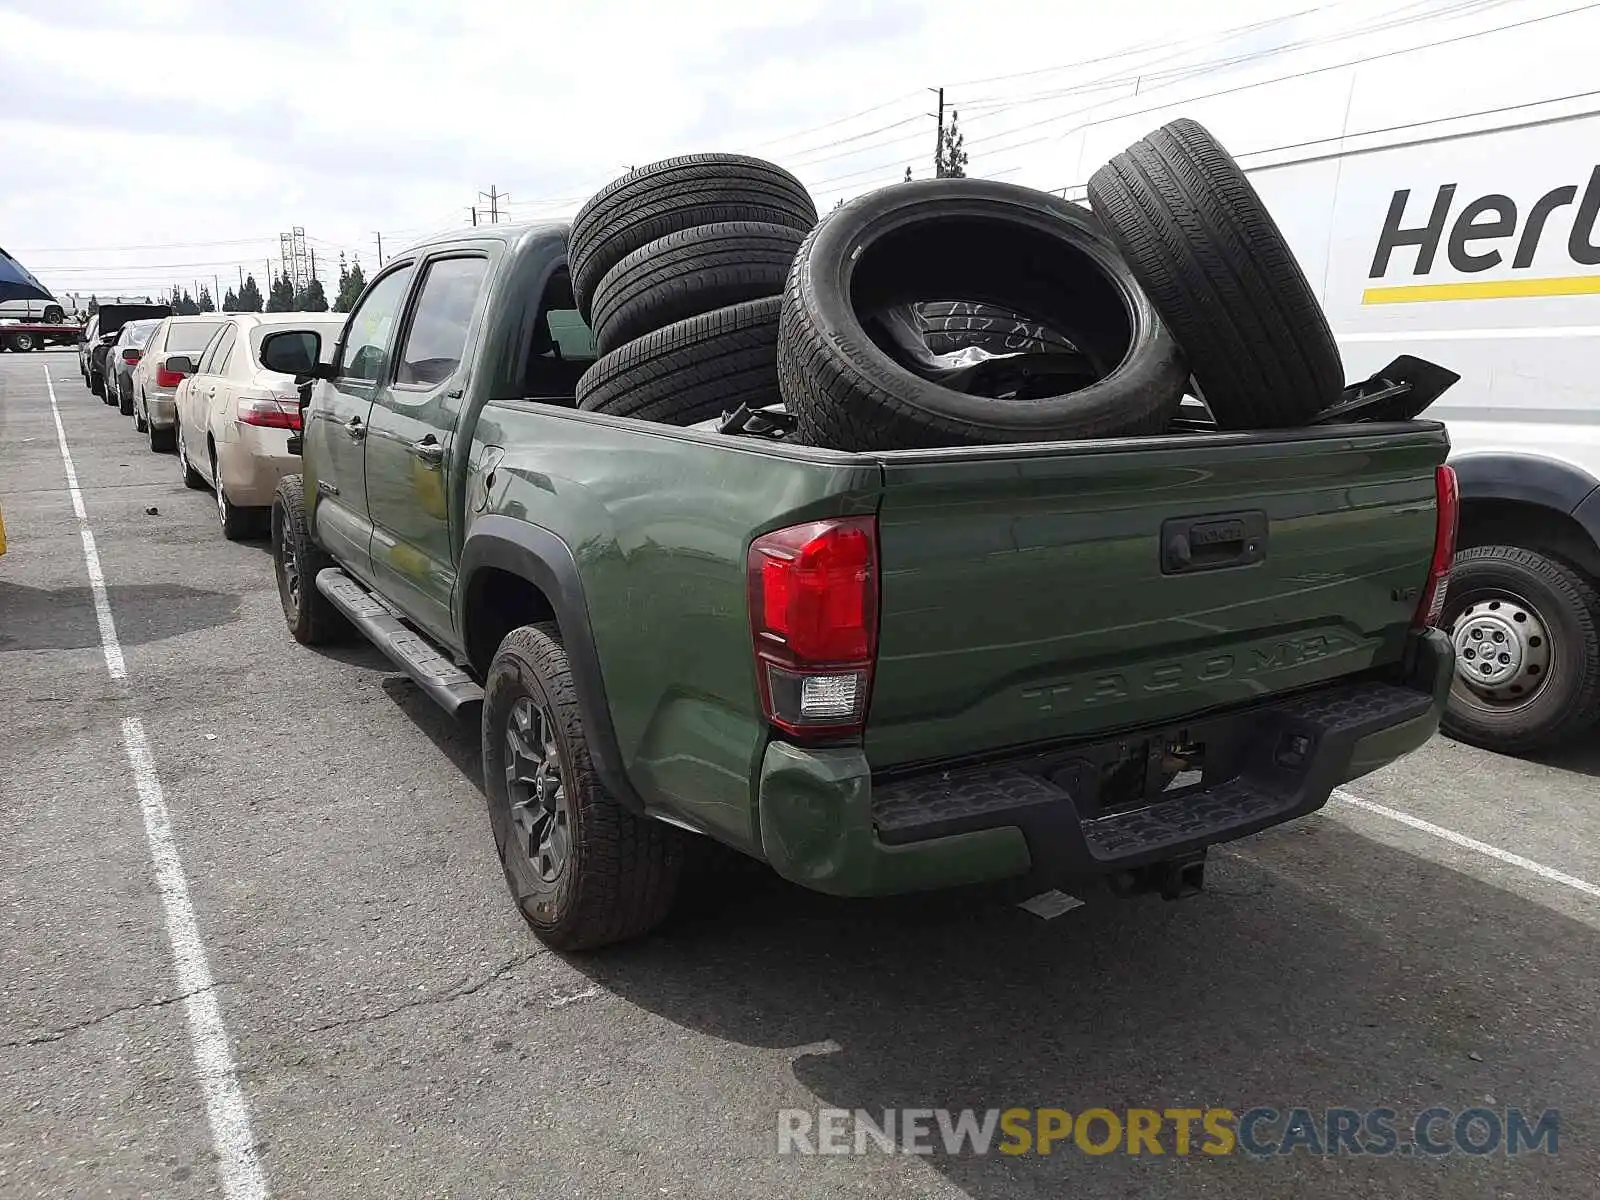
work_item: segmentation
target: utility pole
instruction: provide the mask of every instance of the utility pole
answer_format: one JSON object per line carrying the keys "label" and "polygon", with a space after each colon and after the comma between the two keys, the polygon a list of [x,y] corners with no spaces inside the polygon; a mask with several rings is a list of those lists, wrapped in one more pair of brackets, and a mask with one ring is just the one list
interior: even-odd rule
{"label": "utility pole", "polygon": [[935,176],[943,178],[945,172],[944,159],[943,117],[945,107],[944,88],[940,87],[927,89],[937,94],[938,100],[938,110],[936,116],[937,126],[936,133]]}
{"label": "utility pole", "polygon": [[213,280],[214,285],[212,298],[213,308],[216,311],[220,311],[222,302],[220,288],[219,276],[214,273]]}
{"label": "utility pole", "polygon": [[375,235],[377,243],[378,264],[381,270],[383,264],[383,256],[381,231],[375,231]]}
{"label": "utility pole", "polygon": [[317,278],[316,272],[315,251],[312,247],[309,252],[310,266],[310,280],[315,281]]}
{"label": "utility pole", "polygon": [[509,199],[510,194],[497,191],[496,185],[492,185],[488,193],[479,192],[479,197],[488,200],[490,205],[490,224],[498,223],[499,202]]}
{"label": "utility pole", "polygon": [[469,209],[472,227],[477,227],[478,223],[478,211],[476,206],[471,206]]}
{"label": "utility pole", "polygon": [[242,294],[244,283],[244,273],[242,264],[238,266],[239,278],[239,289]]}

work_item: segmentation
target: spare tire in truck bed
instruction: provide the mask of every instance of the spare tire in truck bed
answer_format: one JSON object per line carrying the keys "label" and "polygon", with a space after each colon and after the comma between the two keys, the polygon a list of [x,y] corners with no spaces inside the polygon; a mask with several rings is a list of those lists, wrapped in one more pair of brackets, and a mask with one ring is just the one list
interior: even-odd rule
{"label": "spare tire in truck bed", "polygon": [[[977,179],[941,179],[905,184],[868,194],[830,213],[801,246],[784,296],[777,367],[785,401],[806,443],[850,451],[1072,439],[1162,432],[1176,413],[1188,376],[1176,346],[1100,224],[1086,208],[1037,190]],[[1079,389],[1033,399],[1002,399],[955,390],[909,369],[874,339],[863,322],[901,306],[954,294],[1021,313],[1070,339],[1091,367],[1091,381]]]}
{"label": "spare tire in truck bed", "polygon": [[1344,381],[1340,355],[1323,310],[1289,246],[1247,177],[1226,150],[1198,123],[1183,118],[1162,126],[1094,172],[1087,196],[1179,344],[1218,425],[1226,430],[1302,425],[1340,398]]}
{"label": "spare tire in truck bed", "polygon": [[602,278],[627,255],[657,239],[695,226],[736,221],[750,221],[787,226],[805,232],[817,222],[815,205],[803,185],[790,173],[766,160],[735,154],[699,154],[667,159],[637,169],[606,186],[583,205],[571,224],[568,255],[572,284],[579,311],[586,321],[592,320],[595,291]]}
{"label": "spare tire in truck bed", "polygon": [[749,300],[780,295],[805,232],[786,226],[754,222],[726,222],[693,227],[653,241],[624,258],[603,277],[594,294],[592,327],[597,348],[604,354],[639,336],[687,318]]}
{"label": "spare tire in truck bed", "polygon": [[772,297],[737,304],[682,321],[635,339],[597,360],[581,378],[577,391],[578,406],[582,410],[682,426],[714,418],[743,404],[755,408],[779,402],[775,362],[780,298]]}

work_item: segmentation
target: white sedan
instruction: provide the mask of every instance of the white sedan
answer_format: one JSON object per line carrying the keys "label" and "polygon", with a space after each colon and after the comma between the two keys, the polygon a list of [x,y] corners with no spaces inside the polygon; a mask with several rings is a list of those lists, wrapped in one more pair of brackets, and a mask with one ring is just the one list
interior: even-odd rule
{"label": "white sedan", "polygon": [[318,332],[325,360],[331,356],[345,321],[345,314],[327,313],[228,314],[188,375],[179,382],[175,395],[177,452],[184,483],[191,488],[211,487],[215,493],[224,537],[238,540],[262,531],[279,480],[302,469],[300,458],[288,452],[288,437],[300,428],[299,393],[292,376],[264,369],[259,362],[261,340],[270,332],[289,329]]}

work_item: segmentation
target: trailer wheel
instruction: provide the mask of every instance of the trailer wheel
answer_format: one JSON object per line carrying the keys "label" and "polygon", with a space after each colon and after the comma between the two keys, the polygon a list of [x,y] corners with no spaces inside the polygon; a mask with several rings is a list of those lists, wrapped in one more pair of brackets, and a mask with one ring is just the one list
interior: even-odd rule
{"label": "trailer wheel", "polygon": [[19,353],[31,352],[37,348],[37,338],[32,332],[18,332],[11,335],[9,342],[9,348],[13,351]]}
{"label": "trailer wheel", "polygon": [[1442,728],[1452,738],[1499,753],[1518,754],[1553,746],[1589,729],[1600,719],[1600,592],[1579,569],[1555,557],[1508,545],[1480,545],[1459,552],[1454,559],[1441,623],[1456,644],[1457,670]]}
{"label": "trailer wheel", "polygon": [[1093,173],[1087,194],[1138,279],[1178,341],[1219,428],[1234,430],[1298,426],[1338,400],[1345,382],[1340,355],[1322,308],[1289,246],[1247,177],[1228,153],[1199,123],[1182,118],[1158,129]]}

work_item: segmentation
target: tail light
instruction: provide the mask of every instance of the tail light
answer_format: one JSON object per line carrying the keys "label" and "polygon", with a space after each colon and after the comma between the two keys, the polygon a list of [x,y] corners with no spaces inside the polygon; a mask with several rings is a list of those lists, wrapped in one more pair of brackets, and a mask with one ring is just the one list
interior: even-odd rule
{"label": "tail light", "polygon": [[158,388],[167,389],[175,389],[185,376],[182,372],[170,370],[163,365],[158,367],[155,376],[155,383]]}
{"label": "tail light", "polygon": [[142,356],[142,352],[138,349],[128,348],[121,351],[121,357],[123,361],[131,365],[139,362]]}
{"label": "tail light", "polygon": [[755,539],[748,554],[748,591],[760,700],[771,724],[799,738],[837,738],[859,733],[864,725],[877,649],[878,601],[877,527],[873,516],[824,520],[774,531]]}
{"label": "tail light", "polygon": [[297,403],[268,396],[239,398],[237,409],[238,419],[241,424],[260,427],[288,429],[298,431],[301,427],[301,419]]}
{"label": "tail light", "polygon": [[1437,626],[1442,614],[1446,595],[1449,572],[1454,556],[1459,520],[1459,486],[1453,467],[1440,464],[1435,477],[1437,503],[1435,542],[1427,580],[1412,621],[1412,627],[1418,629]]}

